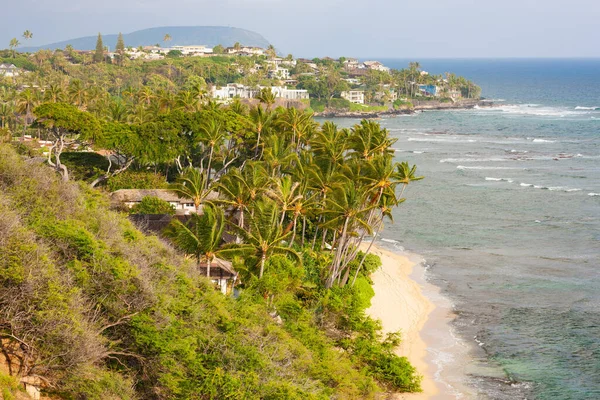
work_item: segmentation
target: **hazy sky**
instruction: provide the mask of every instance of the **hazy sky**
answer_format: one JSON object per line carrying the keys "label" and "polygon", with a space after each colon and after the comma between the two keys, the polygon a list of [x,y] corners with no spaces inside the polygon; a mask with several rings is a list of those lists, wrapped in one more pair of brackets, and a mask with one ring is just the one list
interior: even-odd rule
{"label": "hazy sky", "polygon": [[82,36],[132,31],[149,27],[171,25],[224,25],[253,30],[265,36],[279,51],[305,57],[324,56],[372,56],[396,58],[422,57],[600,57],[600,0],[337,0],[49,0],[1,0],[4,4],[2,22],[0,26],[0,48],[7,47],[12,36],[21,39],[22,31],[29,29],[35,35],[28,45],[39,45]]}

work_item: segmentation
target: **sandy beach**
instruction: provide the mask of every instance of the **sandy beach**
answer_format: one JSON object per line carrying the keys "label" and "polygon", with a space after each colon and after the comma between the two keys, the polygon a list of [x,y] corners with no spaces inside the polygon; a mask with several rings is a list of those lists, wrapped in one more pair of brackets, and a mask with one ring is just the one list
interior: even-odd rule
{"label": "sandy beach", "polygon": [[[369,252],[381,257],[382,267],[372,274],[373,286],[375,293],[371,306],[367,311],[370,316],[381,320],[384,333],[398,331],[402,332],[402,342],[395,352],[401,356],[406,356],[422,377],[422,393],[394,394],[392,398],[409,400],[469,398],[468,391],[452,379],[448,381],[442,373],[443,365],[435,361],[435,356],[444,353],[466,353],[466,348],[455,340],[450,330],[449,324],[453,317],[449,306],[440,298],[439,289],[425,281],[424,277],[417,279],[413,274],[416,267],[424,271],[419,259],[414,259],[415,255],[401,255],[374,245]],[[424,288],[436,303],[424,295]]]}

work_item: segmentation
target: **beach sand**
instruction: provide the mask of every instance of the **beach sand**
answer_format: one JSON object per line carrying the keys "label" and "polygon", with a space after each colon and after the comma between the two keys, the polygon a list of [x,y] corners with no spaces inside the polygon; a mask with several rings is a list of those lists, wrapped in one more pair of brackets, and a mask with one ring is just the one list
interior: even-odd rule
{"label": "beach sand", "polygon": [[[374,318],[381,320],[384,333],[397,331],[401,331],[402,341],[396,352],[399,356],[406,356],[422,377],[422,393],[402,393],[394,394],[389,398],[411,400],[434,399],[438,400],[470,397],[460,385],[447,383],[440,379],[441,367],[434,362],[433,355],[449,349],[453,351],[457,345],[450,332],[449,323],[453,317],[448,306],[442,303],[438,307],[427,297],[423,293],[423,289],[427,286],[427,293],[438,299],[439,289],[426,282],[424,278],[411,276],[415,267],[420,268],[419,272],[424,272],[423,267],[418,265],[422,260],[414,259],[415,255],[401,255],[374,245],[369,252],[381,257],[382,267],[371,275],[375,295],[372,300],[372,305],[366,312]],[[366,244],[361,250],[366,251]]]}

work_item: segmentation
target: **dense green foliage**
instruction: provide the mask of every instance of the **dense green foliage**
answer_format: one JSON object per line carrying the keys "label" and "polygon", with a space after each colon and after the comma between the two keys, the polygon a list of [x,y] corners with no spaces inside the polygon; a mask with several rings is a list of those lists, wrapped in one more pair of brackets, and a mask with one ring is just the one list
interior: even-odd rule
{"label": "dense green foliage", "polygon": [[[240,398],[299,399],[316,398],[370,398],[381,389],[377,381],[394,388],[412,391],[419,387],[412,368],[404,360],[392,355],[390,339],[378,345],[377,325],[363,314],[372,292],[362,272],[356,285],[331,290],[313,289],[328,266],[327,257],[306,250],[303,267],[282,256],[271,257],[266,268],[268,279],[259,280],[249,275],[244,293],[237,301],[212,290],[210,284],[197,274],[192,265],[154,237],[143,236],[122,216],[108,210],[105,197],[78,184],[59,182],[46,167],[27,164],[9,147],[2,145],[0,154],[0,336],[20,340],[31,355],[25,366],[52,384],[47,389],[56,397],[93,399]],[[284,322],[280,325],[268,314],[274,308],[278,309]],[[365,273],[377,266],[370,255],[365,263]],[[269,293],[271,305],[266,300],[262,293]]]}
{"label": "dense green foliage", "polygon": [[135,214],[175,214],[175,210],[173,208],[169,203],[156,197],[147,196],[142,199],[140,203],[135,205],[130,209],[130,213]]}

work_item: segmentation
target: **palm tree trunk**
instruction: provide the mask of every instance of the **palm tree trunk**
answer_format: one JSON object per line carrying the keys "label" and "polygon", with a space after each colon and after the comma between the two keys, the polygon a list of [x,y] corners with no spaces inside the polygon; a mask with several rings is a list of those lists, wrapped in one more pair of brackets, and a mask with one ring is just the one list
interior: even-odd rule
{"label": "palm tree trunk", "polygon": [[297,220],[297,216],[294,217],[293,226],[293,232],[292,237],[290,241],[290,248],[292,247],[295,239],[296,234]]}
{"label": "palm tree trunk", "polygon": [[206,274],[207,274],[206,276],[210,278],[210,274],[211,262],[210,258],[207,258],[207,270]]}
{"label": "palm tree trunk", "polygon": [[207,174],[206,189],[208,189],[210,183],[211,173],[211,166],[214,148],[214,146],[211,146],[210,154],[209,156],[209,160],[207,168]]}
{"label": "palm tree trunk", "polygon": [[262,278],[263,276],[266,259],[266,253],[263,253],[261,259],[260,270],[259,274],[259,278]]}
{"label": "palm tree trunk", "polygon": [[305,240],[306,222],[306,216],[303,216],[303,222],[302,233],[302,237],[301,244],[302,248],[304,248]]}
{"label": "palm tree trunk", "polygon": [[383,215],[380,223],[366,251],[364,256],[358,266],[352,282],[353,287],[355,283],[360,270],[365,261],[367,256],[383,225]]}

